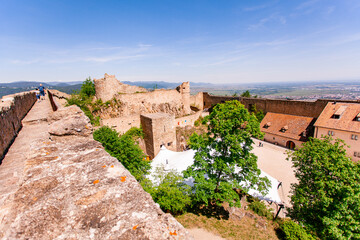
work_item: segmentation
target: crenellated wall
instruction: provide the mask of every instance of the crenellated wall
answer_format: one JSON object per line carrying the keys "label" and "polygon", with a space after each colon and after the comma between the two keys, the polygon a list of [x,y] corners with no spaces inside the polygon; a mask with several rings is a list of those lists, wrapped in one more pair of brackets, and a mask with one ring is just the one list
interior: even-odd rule
{"label": "crenellated wall", "polygon": [[4,155],[17,135],[22,126],[21,121],[25,116],[31,108],[36,101],[36,96],[34,92],[23,92],[18,94],[3,96],[0,103],[0,162]]}

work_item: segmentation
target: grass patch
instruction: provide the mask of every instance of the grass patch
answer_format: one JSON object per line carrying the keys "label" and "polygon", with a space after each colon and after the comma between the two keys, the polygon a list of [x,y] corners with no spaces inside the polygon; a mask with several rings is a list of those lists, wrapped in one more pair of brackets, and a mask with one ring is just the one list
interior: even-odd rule
{"label": "grass patch", "polygon": [[209,218],[203,215],[198,215],[191,213],[187,213],[177,216],[176,218],[184,227],[189,229],[196,228],[201,228],[227,239],[235,240],[236,239],[265,239],[269,240],[278,238],[274,229],[277,228],[277,224],[263,218],[261,219],[267,221],[267,228],[265,229],[256,227],[258,220],[249,218],[245,216],[239,221],[234,220],[218,219],[213,217]]}

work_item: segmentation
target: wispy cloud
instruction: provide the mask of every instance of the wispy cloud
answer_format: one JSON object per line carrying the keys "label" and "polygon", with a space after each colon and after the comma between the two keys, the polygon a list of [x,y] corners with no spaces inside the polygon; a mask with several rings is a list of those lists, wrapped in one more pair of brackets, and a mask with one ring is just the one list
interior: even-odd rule
{"label": "wispy cloud", "polygon": [[285,17],[277,14],[273,14],[265,18],[260,19],[256,24],[253,24],[248,27],[249,30],[256,30],[256,29],[264,27],[264,26],[266,23],[275,21],[276,22],[280,22],[282,24],[286,24],[287,21]]}
{"label": "wispy cloud", "polygon": [[126,47],[118,46],[98,47],[82,48],[68,49],[57,49],[50,51],[46,48],[46,54],[42,53],[42,49],[38,49],[34,50],[33,59],[15,59],[9,61],[13,64],[23,65],[27,65],[39,63],[47,64],[62,63],[87,62],[100,63],[104,63],[117,61],[136,60],[146,57],[148,52],[153,45],[147,44],[139,44],[135,47]]}
{"label": "wispy cloud", "polygon": [[237,62],[237,61],[246,59],[249,56],[243,55],[241,56],[233,57],[221,59],[221,60],[211,63],[206,64],[206,66],[212,66],[223,65],[228,63]]}
{"label": "wispy cloud", "polygon": [[81,62],[81,61],[94,62],[103,63],[115,61],[122,60],[132,60],[139,59],[145,56],[146,55],[141,55],[137,54],[139,55],[127,55],[123,56],[121,55],[117,56],[113,56],[95,57],[88,57],[76,59],[76,61]]}
{"label": "wispy cloud", "polygon": [[316,9],[317,8],[316,5],[320,0],[309,0],[304,2],[303,2],[296,7],[295,8],[295,12],[294,12],[289,16],[295,17],[303,15],[307,15],[313,13]]}
{"label": "wispy cloud", "polygon": [[16,64],[27,65],[41,62],[41,60],[39,59],[33,59],[31,60],[11,60],[9,61],[13,64]]}
{"label": "wispy cloud", "polygon": [[244,9],[242,10],[247,12],[260,10],[265,8],[269,6],[266,4],[262,4],[264,5],[260,5],[249,7],[242,8]]}
{"label": "wispy cloud", "polygon": [[336,7],[334,6],[330,6],[326,9],[325,13],[326,15],[330,15],[331,14],[335,11]]}
{"label": "wispy cloud", "polygon": [[246,12],[258,11],[259,10],[265,9],[274,5],[280,1],[278,0],[274,0],[274,1],[264,4],[256,5],[254,6],[244,7],[242,10]]}
{"label": "wispy cloud", "polygon": [[310,1],[306,1],[302,3],[295,8],[298,10],[302,10],[307,9],[312,7],[318,2],[320,1],[318,0],[308,0]]}
{"label": "wispy cloud", "polygon": [[349,43],[356,42],[360,41],[360,32],[355,34],[344,36],[342,36],[335,39],[324,44],[323,45],[329,46],[333,46],[347,44]]}

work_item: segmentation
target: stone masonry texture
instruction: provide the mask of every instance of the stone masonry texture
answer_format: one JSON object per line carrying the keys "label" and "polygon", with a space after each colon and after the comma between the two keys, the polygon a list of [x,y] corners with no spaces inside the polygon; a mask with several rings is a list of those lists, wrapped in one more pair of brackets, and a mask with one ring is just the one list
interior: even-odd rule
{"label": "stone masonry texture", "polygon": [[170,114],[162,113],[153,113],[151,114],[144,114],[140,116],[141,124],[144,132],[145,138],[146,152],[152,159],[156,156],[160,150],[160,145],[165,145],[166,148],[170,150],[176,151],[176,130],[174,122],[175,122],[175,116]]}
{"label": "stone masonry texture", "polygon": [[[88,119],[84,116],[79,116],[77,109],[64,108],[61,112],[51,114],[48,118],[49,128],[57,135],[48,134],[44,137],[35,139],[31,142],[30,149],[23,159],[24,171],[15,189],[0,201],[0,239],[127,239],[192,239],[188,232],[169,214],[165,214],[152,199],[150,195],[146,193],[135,179],[117,160],[109,155],[100,144],[92,139],[91,130]],[[64,124],[62,115],[67,112],[67,118]],[[70,124],[73,117],[74,124]]]}
{"label": "stone masonry texture", "polygon": [[0,103],[0,161],[3,157],[3,155],[10,145],[14,139],[21,128],[21,121],[31,108],[36,101],[36,96],[34,92],[26,92],[22,93],[12,95],[3,96]]}

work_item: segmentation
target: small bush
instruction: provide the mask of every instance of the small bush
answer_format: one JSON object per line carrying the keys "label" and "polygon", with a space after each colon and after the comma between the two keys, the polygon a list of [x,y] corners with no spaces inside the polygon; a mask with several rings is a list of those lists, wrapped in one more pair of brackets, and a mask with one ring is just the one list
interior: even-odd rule
{"label": "small bush", "polygon": [[260,216],[263,216],[270,220],[273,218],[273,213],[261,202],[257,200],[255,200],[249,204],[249,208],[254,212]]}
{"label": "small bush", "polygon": [[154,201],[159,204],[162,210],[170,212],[174,214],[178,214],[183,213],[186,209],[191,203],[191,199],[190,194],[191,194],[191,190],[190,186],[186,185],[184,181],[183,177],[174,171],[167,172],[160,168],[157,168],[155,175],[155,182],[158,182],[158,186],[154,184],[151,188],[148,183],[143,184],[143,188],[152,196]]}
{"label": "small bush", "polygon": [[310,234],[302,227],[298,224],[293,221],[288,219],[288,220],[283,221],[280,225],[280,237],[285,240],[314,240],[318,238],[315,238]]}
{"label": "small bush", "polygon": [[118,159],[130,172],[135,178],[139,181],[143,180],[148,171],[151,167],[149,162],[144,160],[145,155],[138,145],[136,145],[132,135],[126,133],[121,136],[114,130],[113,130],[105,125],[94,132],[93,135],[94,139],[102,144],[107,152],[112,156]]}
{"label": "small bush", "polygon": [[194,123],[194,126],[197,127],[200,125],[200,121],[198,120],[197,119]]}

